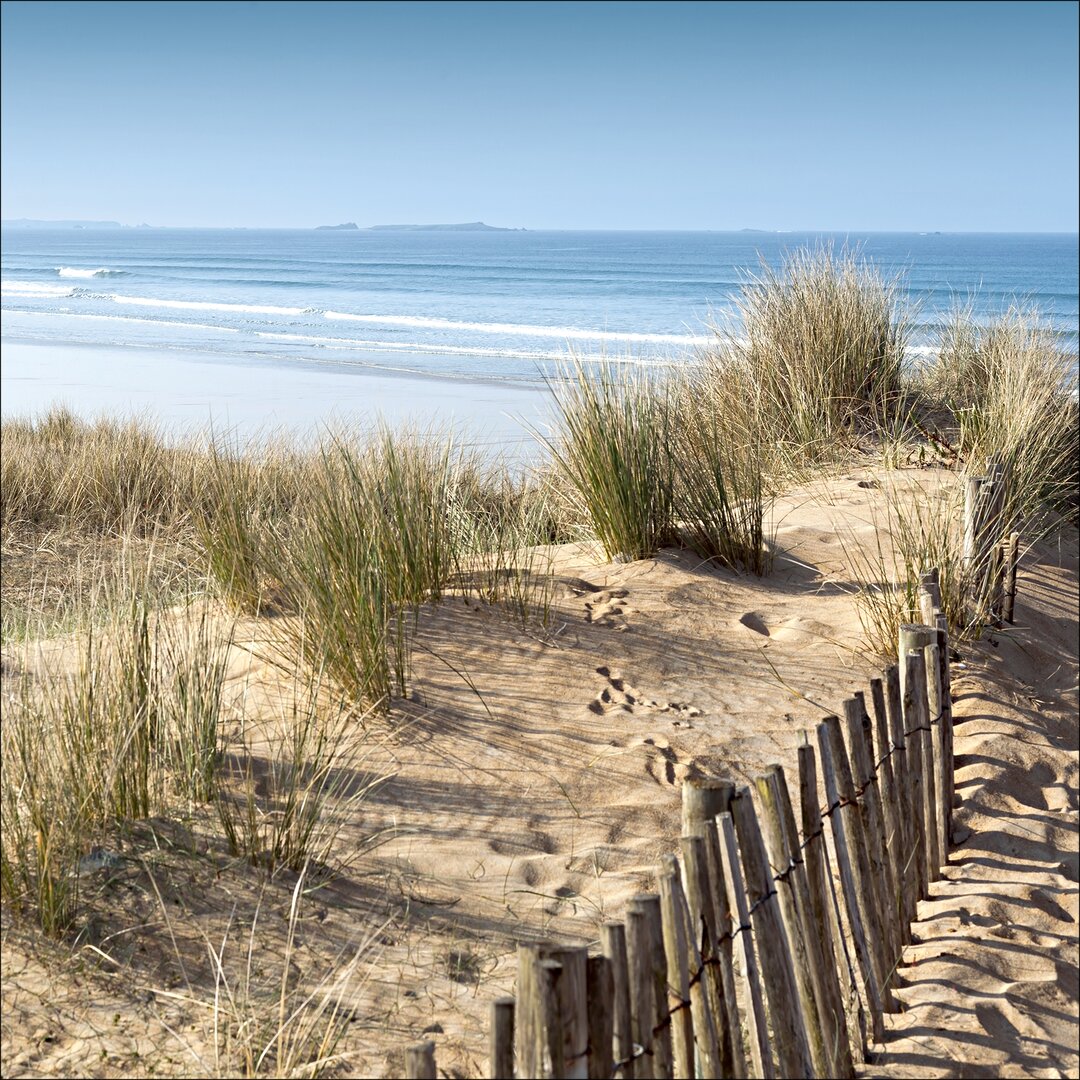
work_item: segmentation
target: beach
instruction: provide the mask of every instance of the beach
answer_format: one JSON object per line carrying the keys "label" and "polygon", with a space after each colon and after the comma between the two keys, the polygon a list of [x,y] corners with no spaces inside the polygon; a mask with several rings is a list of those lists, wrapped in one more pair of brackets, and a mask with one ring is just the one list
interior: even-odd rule
{"label": "beach", "polygon": [[394,427],[457,432],[465,443],[516,458],[529,458],[534,441],[526,428],[542,429],[549,416],[546,391],[538,385],[433,376],[393,370],[393,357],[373,355],[371,368],[274,361],[191,351],[176,352],[152,347],[30,343],[0,340],[0,398],[4,417],[41,415],[54,406],[65,406],[83,417],[130,415],[148,419],[179,436],[207,432],[237,435],[240,441],[277,434],[303,440],[335,427],[371,429],[381,423]]}

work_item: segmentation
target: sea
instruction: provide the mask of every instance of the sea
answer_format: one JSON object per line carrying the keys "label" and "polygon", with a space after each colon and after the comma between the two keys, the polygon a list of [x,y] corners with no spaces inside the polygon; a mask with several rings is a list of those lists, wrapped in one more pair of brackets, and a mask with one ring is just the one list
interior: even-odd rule
{"label": "sea", "polygon": [[586,362],[604,359],[645,364],[680,363],[711,344],[716,325],[730,329],[739,287],[765,264],[776,267],[793,248],[826,246],[853,249],[888,276],[900,275],[914,320],[914,347],[931,348],[952,311],[962,305],[984,320],[1019,305],[1036,310],[1067,353],[1077,353],[1079,307],[1076,234],[657,232],[110,229],[10,229],[2,231],[2,334],[10,342],[147,348],[160,364],[163,352],[190,352],[231,360],[345,370],[376,369],[451,379],[537,382],[572,355]]}

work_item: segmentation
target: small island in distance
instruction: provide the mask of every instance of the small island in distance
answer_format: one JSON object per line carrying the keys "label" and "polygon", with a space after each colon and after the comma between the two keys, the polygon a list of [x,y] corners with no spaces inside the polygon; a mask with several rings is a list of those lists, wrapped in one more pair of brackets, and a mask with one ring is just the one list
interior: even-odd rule
{"label": "small island in distance", "polygon": [[523,228],[519,229],[491,226],[481,222],[445,224],[396,224],[374,225],[361,230],[355,223],[350,222],[337,225],[319,225],[316,230],[399,231],[419,232],[434,231],[452,231],[456,232],[527,231]]}

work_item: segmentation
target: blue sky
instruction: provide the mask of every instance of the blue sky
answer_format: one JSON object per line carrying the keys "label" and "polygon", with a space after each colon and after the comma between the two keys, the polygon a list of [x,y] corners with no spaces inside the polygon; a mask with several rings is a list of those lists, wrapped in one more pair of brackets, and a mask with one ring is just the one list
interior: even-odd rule
{"label": "blue sky", "polygon": [[353,220],[359,223],[469,221],[534,228],[941,230],[1076,231],[1077,227],[1077,3],[399,3],[9,3],[2,5],[2,217],[107,219],[177,226],[304,226]]}

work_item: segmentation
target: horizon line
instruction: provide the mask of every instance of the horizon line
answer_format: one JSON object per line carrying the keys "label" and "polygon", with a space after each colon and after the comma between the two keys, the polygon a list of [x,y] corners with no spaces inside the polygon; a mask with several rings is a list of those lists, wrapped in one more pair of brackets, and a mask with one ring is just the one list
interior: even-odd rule
{"label": "horizon line", "polygon": [[[779,235],[806,233],[859,233],[935,235],[1080,235],[1079,228],[1052,229],[930,228],[887,228],[858,226],[769,228],[746,226],[734,227],[552,226],[491,226],[491,232],[628,232],[752,234]],[[77,225],[90,224],[98,225],[98,229],[84,229],[76,231],[159,230],[298,231],[357,232],[378,231],[395,231],[391,226],[379,225],[343,229],[337,226],[305,225],[162,225],[143,223],[133,225],[108,219],[6,217],[0,220],[0,227],[30,222],[51,225],[70,223],[73,232]],[[423,231],[428,227],[402,223],[400,231]]]}

